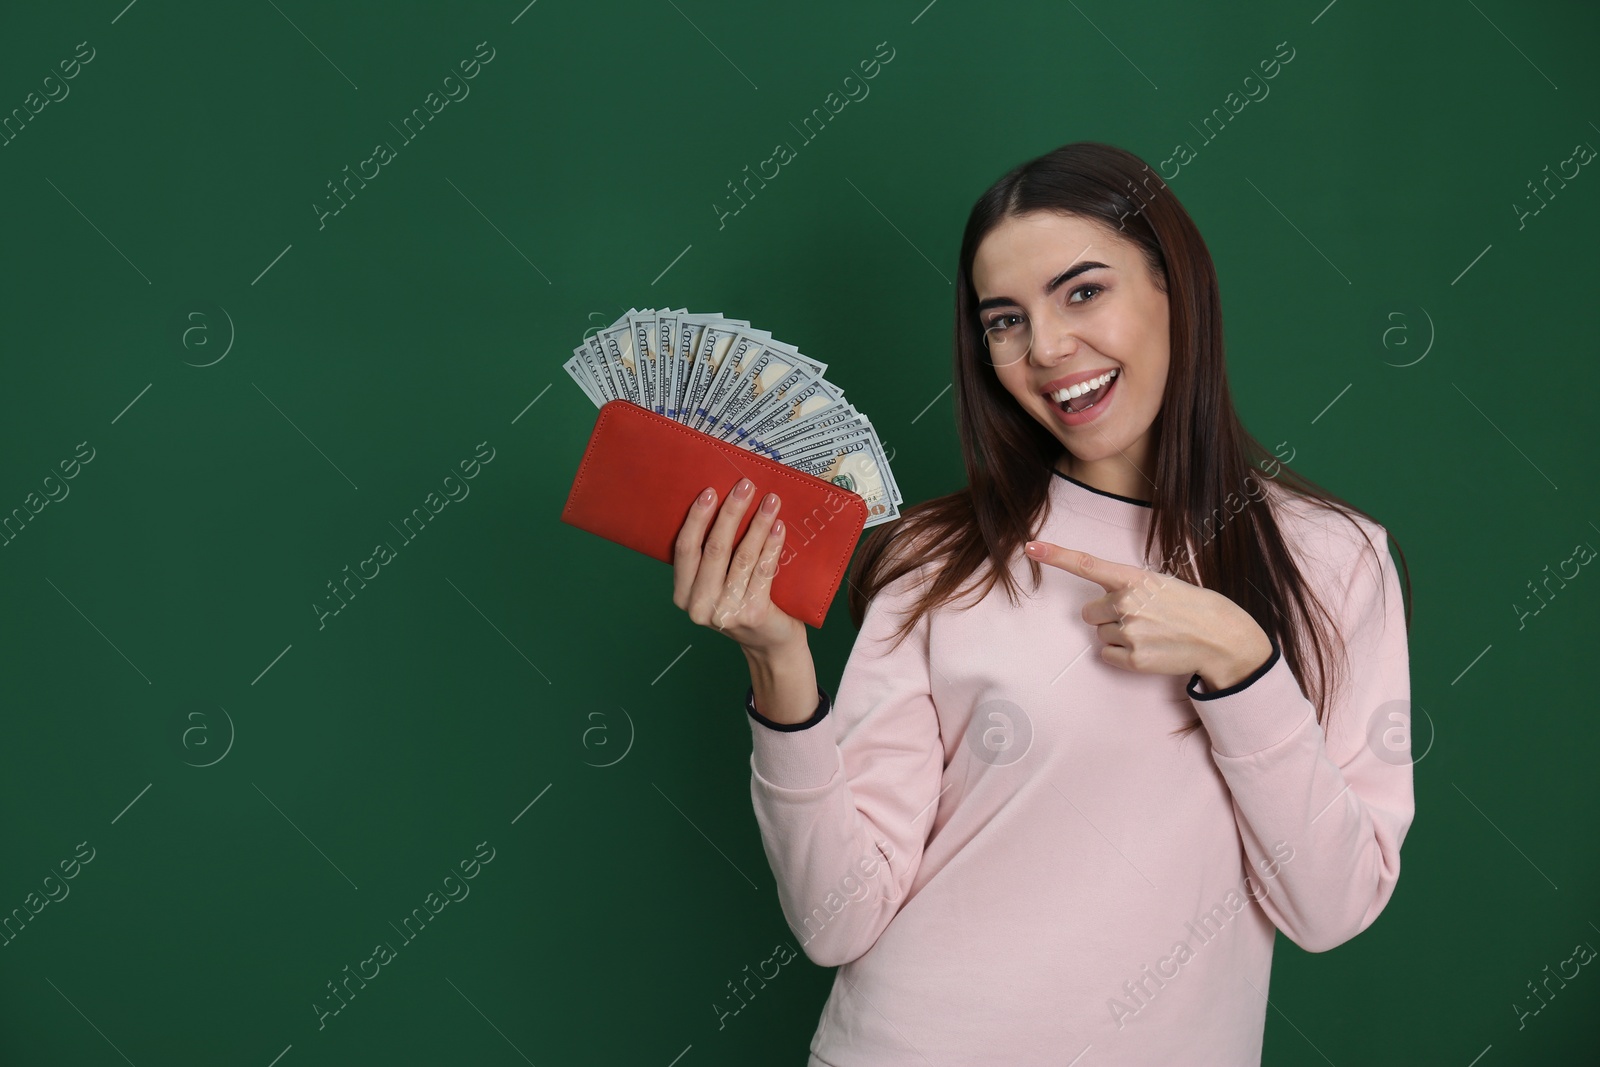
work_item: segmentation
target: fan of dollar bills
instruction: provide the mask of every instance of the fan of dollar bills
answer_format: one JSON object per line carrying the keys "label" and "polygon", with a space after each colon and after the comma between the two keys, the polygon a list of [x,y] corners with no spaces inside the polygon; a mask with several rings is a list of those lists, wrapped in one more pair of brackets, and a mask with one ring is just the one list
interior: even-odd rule
{"label": "fan of dollar bills", "polygon": [[597,407],[613,399],[627,400],[687,426],[858,494],[867,505],[867,527],[898,518],[901,499],[881,443],[869,419],[844,399],[843,391],[823,378],[827,366],[744,321],[728,319],[716,313],[633,309],[575,349],[564,368]]}

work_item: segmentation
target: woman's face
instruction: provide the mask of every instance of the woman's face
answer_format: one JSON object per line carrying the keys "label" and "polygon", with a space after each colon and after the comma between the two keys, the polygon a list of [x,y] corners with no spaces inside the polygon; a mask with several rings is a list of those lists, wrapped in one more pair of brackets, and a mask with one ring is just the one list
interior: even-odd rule
{"label": "woman's face", "polygon": [[[971,273],[978,300],[980,330],[994,326],[987,355],[998,379],[1029,415],[1048,429],[1071,452],[1067,472],[1106,489],[1147,500],[1154,456],[1150,430],[1162,402],[1169,366],[1168,303],[1137,246],[1100,222],[1050,211],[1005,218],[979,243]],[[1095,405],[1082,414],[1067,414],[1045,388],[1097,377],[1113,369],[1117,372]]]}

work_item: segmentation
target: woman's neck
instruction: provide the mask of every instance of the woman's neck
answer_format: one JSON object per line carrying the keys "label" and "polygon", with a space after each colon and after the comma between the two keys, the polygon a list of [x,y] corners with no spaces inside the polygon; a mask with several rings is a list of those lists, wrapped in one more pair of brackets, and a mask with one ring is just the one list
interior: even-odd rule
{"label": "woman's neck", "polygon": [[1055,463],[1056,470],[1088,486],[1106,492],[1144,502],[1152,501],[1154,492],[1154,478],[1119,454],[1106,459],[1087,463],[1080,461],[1069,452],[1064,452]]}

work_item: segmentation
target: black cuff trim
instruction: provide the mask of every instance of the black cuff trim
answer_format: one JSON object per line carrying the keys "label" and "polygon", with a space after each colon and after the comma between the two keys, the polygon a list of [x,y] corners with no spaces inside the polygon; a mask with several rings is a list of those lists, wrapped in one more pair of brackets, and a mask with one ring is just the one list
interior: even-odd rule
{"label": "black cuff trim", "polygon": [[1191,698],[1198,700],[1210,700],[1236,694],[1249,686],[1270,671],[1282,654],[1275,634],[1268,633],[1272,651],[1266,661],[1249,675],[1230,686],[1210,692],[1198,692],[1195,687],[1203,681],[1198,673],[1193,674],[1185,689]]}
{"label": "black cuff trim", "polygon": [[778,731],[789,732],[807,729],[819,723],[828,713],[831,707],[831,702],[824,689],[818,688],[819,703],[813,715],[804,722],[789,724],[778,723],[767,718],[755,709],[753,684],[748,688],[745,704],[745,709],[750,717],[767,728]]}

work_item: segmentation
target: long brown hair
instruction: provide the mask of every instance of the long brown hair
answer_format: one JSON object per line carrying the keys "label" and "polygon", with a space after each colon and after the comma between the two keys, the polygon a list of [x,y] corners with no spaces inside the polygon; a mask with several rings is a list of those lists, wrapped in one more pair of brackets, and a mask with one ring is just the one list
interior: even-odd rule
{"label": "long brown hair", "polygon": [[[1359,529],[1351,513],[1376,520],[1284,465],[1245,430],[1235,411],[1226,380],[1220,294],[1213,261],[1197,228],[1170,188],[1137,156],[1112,145],[1078,141],[1011,169],[983,194],[972,208],[963,237],[955,286],[954,393],[957,424],[969,484],[956,492],[911,506],[896,521],[873,528],[852,563],[847,606],[858,629],[873,596],[896,579],[931,562],[933,580],[921,590],[896,634],[896,644],[929,612],[962,594],[961,585],[987,563],[988,574],[977,594],[986,595],[999,580],[1014,605],[1018,591],[1007,563],[1037,531],[1062,443],[1028,414],[999,381],[986,357],[971,270],[979,242],[1003,219],[1037,211],[1067,213],[1104,224],[1141,248],[1153,280],[1168,296],[1170,331],[1169,375],[1154,426],[1156,465],[1146,557],[1177,561],[1162,572],[1222,594],[1248,612],[1275,639],[1304,692],[1312,693],[1323,728],[1331,702],[1332,641],[1337,624],[1303,576],[1280,530],[1268,493],[1239,493],[1269,463],[1281,468],[1283,493],[1338,512]],[[1203,519],[1238,511],[1194,551],[1184,531],[1198,531]],[[1405,568],[1406,626],[1410,626],[1410,578]],[[1314,658],[1317,684],[1308,687],[1307,667]],[[1036,589],[1042,565],[1029,559]],[[1198,729],[1198,719],[1178,732]]]}

